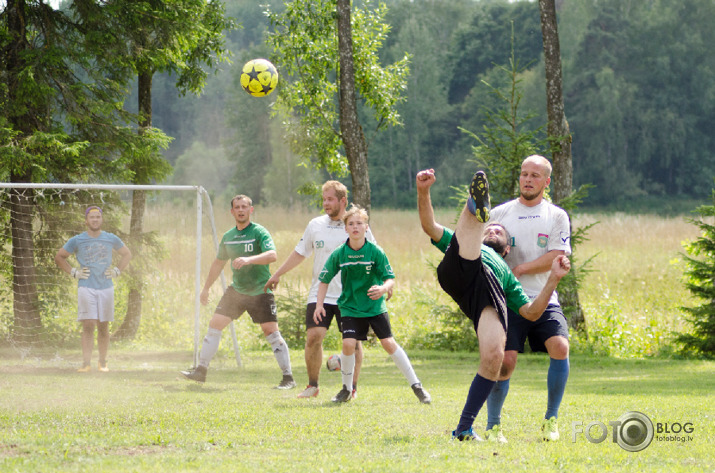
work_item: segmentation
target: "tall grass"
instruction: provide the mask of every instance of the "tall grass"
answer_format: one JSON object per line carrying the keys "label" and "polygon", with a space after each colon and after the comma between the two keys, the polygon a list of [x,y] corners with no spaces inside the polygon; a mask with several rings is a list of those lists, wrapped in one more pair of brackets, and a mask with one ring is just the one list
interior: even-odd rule
{"label": "tall grass", "polygon": [[[588,336],[574,334],[572,346],[575,351],[625,357],[637,357],[671,353],[672,332],[688,330],[680,307],[698,304],[680,281],[683,273],[682,241],[698,237],[698,229],[680,217],[641,216],[612,213],[576,215],[573,223],[576,227],[598,222],[590,231],[589,240],[576,250],[576,263],[594,257],[579,293],[586,317]],[[373,210],[370,224],[379,244],[385,249],[397,277],[395,294],[388,306],[396,339],[407,348],[459,350],[476,348],[471,326],[436,282],[435,268],[442,257],[421,230],[416,211]],[[143,318],[134,345],[189,350],[193,347],[195,284],[195,210],[189,206],[163,203],[149,206],[146,217],[147,230],[157,232],[168,256],[148,272],[144,289]],[[302,344],[305,298],[310,283],[312,261],[308,260],[283,277],[277,293],[280,325],[291,345],[299,348]],[[284,261],[300,238],[307,222],[319,213],[318,209],[264,208],[257,205],[253,220],[269,229],[277,246],[278,262],[270,266],[273,271]],[[246,315],[235,324],[241,347],[250,349],[267,347],[258,329]],[[203,223],[201,285],[215,254],[210,225]],[[78,339],[79,329],[75,321],[76,303],[70,295],[63,309],[57,311],[56,320],[66,320],[61,329],[75,332],[71,338]],[[235,224],[226,202],[215,202],[214,207],[216,225],[219,236]],[[216,282],[212,288],[210,304],[201,308],[201,326],[205,328],[222,293],[221,283]],[[117,291],[116,329],[125,311],[126,288],[120,279]],[[455,216],[453,209],[437,209],[438,222],[453,227]],[[327,348],[339,346],[339,335],[331,329]],[[222,354],[228,357],[231,350],[229,343],[222,343]],[[230,269],[226,264],[225,275],[230,284]],[[9,303],[3,311],[11,311]]]}
{"label": "tall grass", "polygon": [[[687,330],[680,307],[696,303],[681,281],[684,265],[682,259],[682,241],[698,237],[698,229],[680,217],[641,216],[612,213],[576,215],[572,224],[576,227],[598,222],[589,232],[589,240],[575,250],[577,262],[593,257],[580,291],[588,328],[588,337],[574,336],[574,350],[600,354],[636,357],[669,353],[672,332]],[[434,270],[441,256],[421,230],[416,211],[373,210],[370,224],[378,242],[386,251],[397,277],[395,295],[388,305],[396,338],[407,347],[450,349],[474,348],[469,326],[449,298],[439,289]],[[278,263],[271,266],[274,271],[290,253],[301,236],[307,222],[320,212],[306,209],[263,208],[257,205],[253,220],[270,229],[277,247]],[[306,293],[311,279],[311,262],[307,261],[283,277],[277,293],[284,312],[291,311],[293,330],[300,332]],[[173,284],[181,279],[181,268],[191,267],[194,252],[189,248],[181,251],[182,239],[172,237],[169,252],[174,256],[162,263],[162,273],[172,275],[169,279]],[[184,234],[188,222],[176,221],[176,211],[158,209],[150,220],[165,234]],[[251,323],[242,320],[237,324],[247,346],[263,346],[257,330]],[[234,224],[226,205],[215,205],[216,225],[220,234]],[[453,228],[455,214],[452,209],[437,210],[437,220]],[[213,252],[211,240],[204,237],[204,268],[208,268]],[[214,284],[212,302],[206,309],[209,313],[221,294],[220,284]],[[193,287],[184,280],[186,301],[191,301]]]}

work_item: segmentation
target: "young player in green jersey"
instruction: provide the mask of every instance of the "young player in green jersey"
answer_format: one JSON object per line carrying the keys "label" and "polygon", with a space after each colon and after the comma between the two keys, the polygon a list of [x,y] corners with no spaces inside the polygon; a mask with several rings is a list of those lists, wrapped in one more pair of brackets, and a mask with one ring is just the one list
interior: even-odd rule
{"label": "young player in green jersey", "polygon": [[274,355],[283,374],[283,378],[276,389],[291,389],[296,386],[292,373],[288,347],[279,331],[274,297],[272,291],[264,292],[264,286],[270,277],[269,264],[276,261],[277,257],[274,243],[269,232],[262,226],[251,221],[251,216],[254,210],[251,199],[244,195],[237,195],[231,201],[231,213],[236,223],[235,227],[225,233],[220,243],[217,255],[210,268],[208,276],[200,296],[201,303],[207,305],[209,297],[209,289],[222,272],[226,262],[230,259],[233,272],[232,284],[228,287],[218,305],[212,318],[199,355],[199,365],[192,369],[180,373],[189,379],[204,383],[209,364],[218,349],[223,329],[247,311],[255,324],[260,324],[262,330],[273,351]]}
{"label": "young player in green jersey", "polygon": [[326,314],[324,303],[329,284],[339,271],[343,288],[337,302],[342,315],[342,323],[343,345],[341,359],[341,368],[343,387],[331,401],[336,402],[346,402],[351,399],[356,340],[366,340],[369,328],[372,327],[381,344],[396,364],[409,383],[420,402],[428,404],[432,401],[430,395],[422,386],[406,354],[393,338],[385,301],[385,295],[394,285],[394,274],[383,249],[366,239],[365,235],[368,228],[368,213],[363,209],[353,205],[344,216],[345,227],[348,234],[348,240],[330,255],[319,277],[320,282],[314,316],[315,322],[319,323]]}

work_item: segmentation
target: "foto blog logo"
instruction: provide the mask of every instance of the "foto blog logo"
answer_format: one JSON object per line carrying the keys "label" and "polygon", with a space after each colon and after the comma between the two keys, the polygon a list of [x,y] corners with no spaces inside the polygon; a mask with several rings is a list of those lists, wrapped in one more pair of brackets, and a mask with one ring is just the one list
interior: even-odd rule
{"label": "foto blog logo", "polygon": [[[609,421],[608,424],[612,430],[611,434],[612,442],[617,444],[625,450],[632,452],[641,451],[648,447],[654,438],[659,441],[668,441],[685,442],[693,440],[692,436],[684,434],[691,434],[694,430],[693,422],[656,423],[655,426],[649,417],[641,412],[629,411],[622,415],[615,421]],[[608,436],[608,428],[603,422],[593,421],[585,425],[580,421],[574,421],[572,425],[573,435],[572,442],[576,442],[579,435],[583,435],[590,443],[602,443]]]}

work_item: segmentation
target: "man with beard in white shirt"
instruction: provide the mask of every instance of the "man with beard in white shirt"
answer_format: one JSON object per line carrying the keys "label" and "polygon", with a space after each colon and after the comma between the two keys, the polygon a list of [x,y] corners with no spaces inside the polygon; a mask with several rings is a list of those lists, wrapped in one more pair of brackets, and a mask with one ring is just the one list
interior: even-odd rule
{"label": "man with beard in white shirt", "polygon": [[[311,286],[308,297],[305,317],[306,325],[305,361],[308,374],[308,384],[305,390],[299,394],[297,398],[306,398],[317,397],[319,393],[319,379],[323,355],[323,341],[334,317],[340,330],[341,324],[340,311],[336,303],[343,289],[339,277],[334,278],[329,286],[324,305],[326,315],[319,324],[315,323],[313,316],[316,306],[320,274],[330,254],[348,239],[343,219],[346,212],[348,191],[345,185],[337,181],[332,180],[324,183],[322,187],[323,210],[325,214],[310,220],[301,239],[293,251],[281,266],[271,277],[266,284],[264,289],[275,290],[282,275],[296,267],[312,254],[314,254]],[[356,388],[363,357],[362,343],[358,342],[356,347],[352,397],[356,398]],[[374,243],[375,239],[368,228],[366,238]]]}

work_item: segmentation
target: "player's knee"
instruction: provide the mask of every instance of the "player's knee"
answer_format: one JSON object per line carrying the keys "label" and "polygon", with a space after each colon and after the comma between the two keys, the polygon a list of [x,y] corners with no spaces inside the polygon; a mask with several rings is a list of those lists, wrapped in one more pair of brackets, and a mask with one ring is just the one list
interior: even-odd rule
{"label": "player's knee", "polygon": [[564,359],[568,358],[569,354],[569,343],[567,339],[563,337],[559,336],[555,336],[547,340],[546,344],[547,351],[550,357],[556,359]]}
{"label": "player's knee", "polygon": [[312,328],[307,330],[306,335],[306,348],[310,349],[311,348],[315,348],[322,345],[323,341],[325,337],[325,331],[317,328]]}

